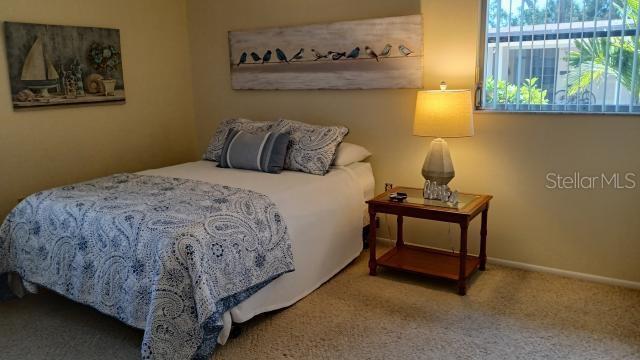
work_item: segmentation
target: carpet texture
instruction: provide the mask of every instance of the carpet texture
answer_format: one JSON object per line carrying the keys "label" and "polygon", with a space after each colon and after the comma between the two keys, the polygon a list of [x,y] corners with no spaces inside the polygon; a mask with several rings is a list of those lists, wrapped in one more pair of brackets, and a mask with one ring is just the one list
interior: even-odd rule
{"label": "carpet texture", "polygon": [[[290,308],[257,317],[242,326],[243,333],[218,348],[214,359],[582,359],[640,359],[640,291],[591,283],[544,274],[493,266],[474,278],[465,297],[456,296],[454,283],[436,281],[396,272],[380,270],[377,277],[367,276],[366,251],[354,263],[309,296]],[[6,360],[23,359],[138,359],[142,333],[95,311],[48,292],[0,303],[0,358]]]}

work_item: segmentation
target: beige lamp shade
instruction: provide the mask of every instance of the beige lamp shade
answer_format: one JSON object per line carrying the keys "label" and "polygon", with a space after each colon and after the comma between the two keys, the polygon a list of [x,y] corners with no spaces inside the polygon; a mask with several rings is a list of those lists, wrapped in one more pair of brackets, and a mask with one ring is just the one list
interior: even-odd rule
{"label": "beige lamp shade", "polygon": [[421,136],[440,137],[466,137],[474,135],[473,116],[472,109],[471,92],[468,90],[424,90],[417,93],[416,109],[414,118],[413,135]]}

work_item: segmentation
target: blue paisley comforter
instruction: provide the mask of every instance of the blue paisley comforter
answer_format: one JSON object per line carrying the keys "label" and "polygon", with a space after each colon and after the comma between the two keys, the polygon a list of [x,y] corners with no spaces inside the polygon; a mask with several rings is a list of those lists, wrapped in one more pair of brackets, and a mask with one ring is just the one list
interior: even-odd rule
{"label": "blue paisley comforter", "polygon": [[129,174],[120,174],[87,182],[36,193],[23,201],[11,212],[0,228],[0,273],[17,272],[24,280],[44,286],[79,302],[85,303],[130,325],[145,330],[141,351],[143,358],[158,359],[207,358],[214,349],[224,313],[282,274],[293,270],[292,252],[286,225],[275,204],[266,196],[252,191],[185,179]]}

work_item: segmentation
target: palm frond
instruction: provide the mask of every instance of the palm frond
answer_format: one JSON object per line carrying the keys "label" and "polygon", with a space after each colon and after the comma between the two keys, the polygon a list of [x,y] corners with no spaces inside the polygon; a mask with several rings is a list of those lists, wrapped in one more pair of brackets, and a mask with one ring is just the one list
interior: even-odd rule
{"label": "palm frond", "polygon": [[638,19],[638,13],[640,2],[640,0],[615,0],[613,3],[614,7],[618,13],[622,17],[625,13],[625,6],[626,8],[626,15],[629,21],[631,19],[631,25],[636,26]]}
{"label": "palm frond", "polygon": [[[575,42],[576,46],[576,50],[570,52],[567,59],[571,70],[569,74],[569,80],[570,88],[567,94],[572,95],[590,88],[590,84],[591,74],[594,74],[593,80],[599,79],[603,76],[606,70],[607,75],[614,75],[628,91],[632,91],[633,83],[633,60],[636,48],[634,44],[636,38],[625,38],[618,37],[608,39],[604,38],[579,40]],[[636,67],[636,81],[640,81],[640,66]],[[608,47],[609,53],[607,58],[607,49]],[[639,0],[628,0],[637,2]],[[636,89],[637,93],[640,89]]]}
{"label": "palm frond", "polygon": [[576,71],[569,74],[569,80],[570,86],[567,93],[571,96],[581,93],[591,88],[591,84],[600,81],[604,75],[605,71],[605,65],[595,62],[583,62]]}

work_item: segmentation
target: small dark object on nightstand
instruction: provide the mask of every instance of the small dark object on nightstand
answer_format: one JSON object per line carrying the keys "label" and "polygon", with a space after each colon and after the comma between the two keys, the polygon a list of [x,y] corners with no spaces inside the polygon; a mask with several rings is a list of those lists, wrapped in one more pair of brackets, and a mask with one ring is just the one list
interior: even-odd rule
{"label": "small dark object on nightstand", "polygon": [[406,193],[402,192],[396,192],[398,193],[393,193],[389,194],[389,196],[390,200],[398,202],[402,202],[408,197]]}

